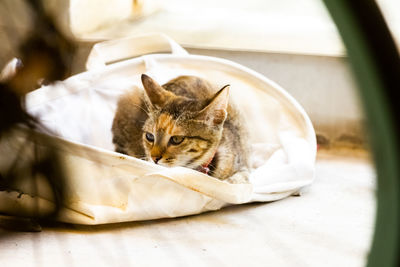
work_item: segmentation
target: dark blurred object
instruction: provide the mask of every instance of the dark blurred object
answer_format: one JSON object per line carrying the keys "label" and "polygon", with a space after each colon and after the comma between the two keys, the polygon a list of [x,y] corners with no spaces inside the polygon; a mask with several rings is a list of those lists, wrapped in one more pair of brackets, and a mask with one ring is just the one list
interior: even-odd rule
{"label": "dark blurred object", "polygon": [[371,252],[368,258],[368,266],[400,266],[400,166],[400,107],[397,95],[400,88],[400,56],[393,39],[376,3],[372,0],[324,0],[327,7],[339,29],[348,52],[348,56],[358,83],[365,110],[370,139],[378,176],[377,209],[375,232]]}
{"label": "dark blurred object", "polygon": [[4,216],[0,215],[0,226],[1,228],[19,231],[40,232],[42,229],[40,225],[35,219],[29,218],[24,218],[13,216]]}
{"label": "dark blurred object", "polygon": [[57,29],[50,17],[46,14],[40,0],[31,0],[27,2],[31,6],[33,22],[32,29],[28,32],[27,36],[18,47],[19,57],[22,61],[23,65],[12,79],[8,81],[8,85],[12,90],[20,95],[23,95],[32,90],[38,87],[38,81],[49,83],[53,81],[64,79],[71,74],[72,56],[75,50],[73,43]]}
{"label": "dark blurred object", "polygon": [[[31,30],[25,31],[27,37],[22,37],[18,31],[12,31],[9,27],[6,33],[11,45],[16,38],[20,41],[17,47],[17,55],[21,60],[16,63],[16,72],[0,81],[0,142],[4,141],[4,137],[10,135],[16,126],[26,128],[33,133],[26,135],[27,140],[14,150],[15,155],[0,155],[0,160],[4,162],[6,158],[15,158],[8,168],[0,171],[0,191],[19,191],[14,186],[20,178],[21,169],[28,170],[31,177],[23,177],[23,179],[32,179],[32,186],[36,185],[35,179],[40,176],[45,178],[52,191],[52,200],[55,204],[55,210],[45,215],[32,214],[31,217],[54,218],[62,204],[64,196],[63,190],[65,183],[64,173],[58,156],[55,149],[49,149],[57,144],[51,144],[50,139],[37,138],[33,131],[41,130],[49,133],[37,120],[26,112],[23,103],[25,94],[37,88],[40,84],[47,83],[66,78],[70,73],[75,46],[71,41],[58,30],[53,22],[43,9],[42,3],[38,0],[29,0],[24,3],[28,6],[32,24]],[[14,230],[36,231],[41,228],[29,223],[29,220],[2,217],[0,219],[0,227],[14,226]],[[33,144],[32,155],[26,162],[26,150],[27,144]],[[19,5],[18,3],[8,1],[8,3],[3,2],[0,7],[8,5]],[[19,21],[19,17],[11,19],[14,24]],[[12,18],[12,12],[6,15]],[[15,224],[9,223],[14,220]],[[11,11],[10,6],[7,10]]]}

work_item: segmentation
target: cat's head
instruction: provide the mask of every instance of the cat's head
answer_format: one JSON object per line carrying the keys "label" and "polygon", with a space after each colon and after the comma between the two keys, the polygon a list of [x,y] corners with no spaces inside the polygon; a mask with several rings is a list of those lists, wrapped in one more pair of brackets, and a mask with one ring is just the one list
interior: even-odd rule
{"label": "cat's head", "polygon": [[144,124],[143,129],[143,145],[147,158],[153,162],[165,166],[183,166],[191,168],[196,168],[207,162],[214,156],[222,135],[223,125],[227,117],[227,113],[229,94],[229,86],[224,87],[208,99],[201,101],[191,99],[178,95],[166,90],[149,77],[142,74],[142,81],[145,91],[147,109],[149,117]]}

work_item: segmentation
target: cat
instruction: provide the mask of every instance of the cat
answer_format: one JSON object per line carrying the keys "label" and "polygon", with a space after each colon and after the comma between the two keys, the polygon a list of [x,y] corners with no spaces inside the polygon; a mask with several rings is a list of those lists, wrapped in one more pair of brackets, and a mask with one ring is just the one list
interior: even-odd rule
{"label": "cat", "polygon": [[238,111],[229,101],[229,84],[219,89],[204,79],[193,76],[180,76],[161,86],[154,80],[143,73],[141,77],[144,90],[136,88],[120,97],[112,126],[113,140],[115,151],[164,166],[184,166],[204,173],[216,178],[232,183],[248,183],[248,150],[246,140],[246,133],[243,121]]}

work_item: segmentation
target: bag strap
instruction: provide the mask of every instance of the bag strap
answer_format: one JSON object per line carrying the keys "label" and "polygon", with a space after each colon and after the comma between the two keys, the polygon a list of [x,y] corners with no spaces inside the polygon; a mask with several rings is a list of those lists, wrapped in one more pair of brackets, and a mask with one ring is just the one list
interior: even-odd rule
{"label": "bag strap", "polygon": [[153,53],[162,52],[169,52],[175,55],[188,55],[188,52],[177,43],[169,37],[163,34],[153,33],[154,34],[149,34],[125,38],[101,42],[94,45],[90,53],[86,62],[86,66],[87,70],[91,70],[105,67],[106,64],[126,59]]}

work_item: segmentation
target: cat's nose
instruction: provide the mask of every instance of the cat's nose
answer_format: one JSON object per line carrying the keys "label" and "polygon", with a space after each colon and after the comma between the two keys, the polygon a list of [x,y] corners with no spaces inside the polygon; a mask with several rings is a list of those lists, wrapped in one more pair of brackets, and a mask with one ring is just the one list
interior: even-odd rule
{"label": "cat's nose", "polygon": [[155,164],[156,163],[157,165],[158,161],[163,157],[161,156],[152,156],[152,158]]}

